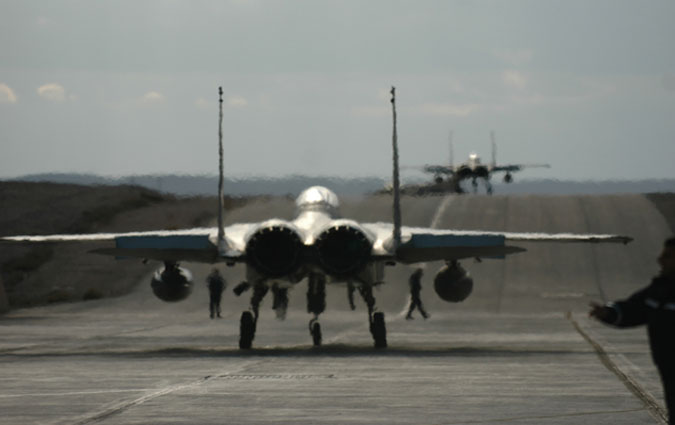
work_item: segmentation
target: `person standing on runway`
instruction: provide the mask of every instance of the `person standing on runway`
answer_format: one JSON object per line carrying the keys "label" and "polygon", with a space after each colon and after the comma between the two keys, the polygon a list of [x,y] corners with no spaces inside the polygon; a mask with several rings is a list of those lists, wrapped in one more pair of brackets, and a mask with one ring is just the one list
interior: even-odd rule
{"label": "person standing on runway", "polygon": [[207,285],[209,290],[210,300],[210,318],[213,319],[216,315],[219,319],[221,316],[221,310],[220,306],[222,294],[227,285],[226,281],[220,274],[217,268],[213,268],[212,272],[207,276]]}
{"label": "person standing on runway", "polygon": [[408,312],[406,318],[408,320],[413,320],[412,314],[416,307],[419,310],[425,320],[429,317],[428,313],[425,311],[420,298],[421,288],[421,280],[423,273],[423,269],[418,267],[409,278],[410,293],[411,297]]}
{"label": "person standing on runway", "polygon": [[666,404],[669,414],[669,425],[675,425],[675,249],[675,237],[671,237],[665,241],[663,249],[657,260],[661,268],[659,275],[653,278],[650,285],[636,292],[625,300],[611,302],[603,306],[596,303],[591,303],[590,316],[604,323],[621,328],[631,327],[646,324],[651,348],[652,358],[661,376]]}

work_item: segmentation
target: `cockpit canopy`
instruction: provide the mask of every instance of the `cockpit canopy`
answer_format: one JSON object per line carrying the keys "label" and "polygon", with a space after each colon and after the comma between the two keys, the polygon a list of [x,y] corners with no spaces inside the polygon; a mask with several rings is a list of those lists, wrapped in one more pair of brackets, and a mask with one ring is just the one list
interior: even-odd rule
{"label": "cockpit canopy", "polygon": [[325,187],[319,186],[312,186],[301,193],[296,199],[296,207],[300,210],[306,210],[315,209],[326,210],[332,213],[336,213],[339,207],[339,202],[335,193]]}

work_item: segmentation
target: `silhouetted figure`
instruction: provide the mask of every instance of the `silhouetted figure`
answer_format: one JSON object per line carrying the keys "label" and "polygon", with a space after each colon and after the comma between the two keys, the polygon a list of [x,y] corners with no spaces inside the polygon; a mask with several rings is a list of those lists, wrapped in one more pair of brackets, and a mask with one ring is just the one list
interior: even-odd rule
{"label": "silhouetted figure", "polygon": [[429,317],[428,313],[424,309],[420,298],[421,288],[421,280],[423,273],[423,269],[418,267],[409,278],[410,294],[411,296],[409,309],[406,318],[408,320],[413,320],[412,314],[416,307],[425,319]]}
{"label": "silhouetted figure", "polygon": [[272,308],[275,312],[278,319],[283,320],[285,319],[289,301],[288,296],[288,288],[283,288],[276,283],[272,286],[273,300],[273,304]]}
{"label": "silhouetted figure", "polygon": [[636,292],[625,300],[611,302],[603,306],[592,302],[589,315],[603,322],[621,328],[630,327],[647,324],[650,345],[653,360],[661,376],[667,408],[669,413],[669,424],[675,424],[675,279],[675,237],[666,240],[662,252],[658,258],[658,262],[661,267],[660,274],[653,278],[650,285]]}
{"label": "silhouetted figure", "polygon": [[218,270],[214,268],[207,278],[207,283],[209,291],[210,297],[210,318],[213,320],[214,316],[221,317],[221,311],[220,307],[221,299],[222,294],[227,285],[225,280],[220,274]]}
{"label": "silhouetted figure", "polygon": [[348,299],[350,307],[351,310],[355,310],[354,296],[355,288],[352,282],[348,282],[347,287]]}

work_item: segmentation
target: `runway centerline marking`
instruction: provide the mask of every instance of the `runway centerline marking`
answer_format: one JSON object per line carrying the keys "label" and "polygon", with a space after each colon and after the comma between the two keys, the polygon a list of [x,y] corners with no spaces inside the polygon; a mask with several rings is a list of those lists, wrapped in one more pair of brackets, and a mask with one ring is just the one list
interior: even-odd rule
{"label": "runway centerline marking", "polygon": [[445,211],[455,199],[455,195],[447,195],[439,205],[432,219],[430,226],[432,228],[437,228],[441,218],[445,212]]}

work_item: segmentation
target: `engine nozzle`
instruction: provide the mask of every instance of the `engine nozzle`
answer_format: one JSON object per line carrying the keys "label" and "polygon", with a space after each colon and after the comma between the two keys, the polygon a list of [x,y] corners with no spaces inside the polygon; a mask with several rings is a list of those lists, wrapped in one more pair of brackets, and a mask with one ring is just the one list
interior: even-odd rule
{"label": "engine nozzle", "polygon": [[279,225],[275,225],[258,229],[249,239],[246,246],[246,256],[251,265],[257,270],[268,277],[275,278],[286,276],[296,271],[299,267],[302,242],[297,232],[287,226]]}
{"label": "engine nozzle", "polygon": [[372,246],[371,242],[362,230],[350,225],[335,225],[323,231],[316,240],[315,245],[320,263],[327,273],[334,276],[346,276],[361,271],[368,261],[370,257]]}

